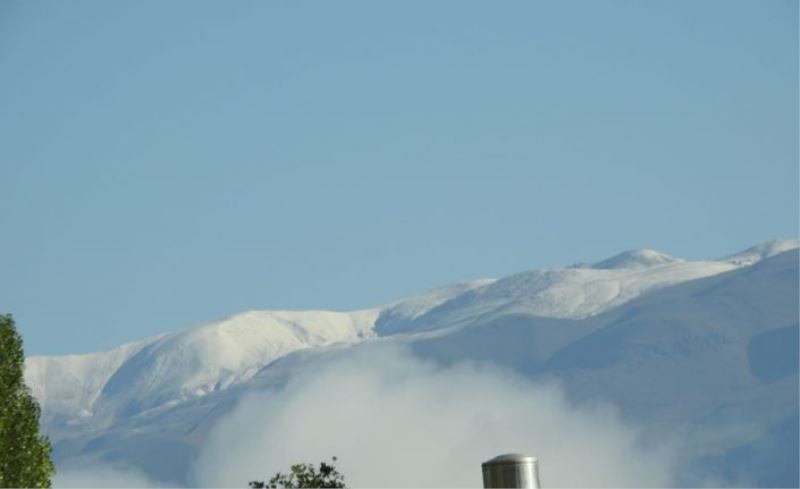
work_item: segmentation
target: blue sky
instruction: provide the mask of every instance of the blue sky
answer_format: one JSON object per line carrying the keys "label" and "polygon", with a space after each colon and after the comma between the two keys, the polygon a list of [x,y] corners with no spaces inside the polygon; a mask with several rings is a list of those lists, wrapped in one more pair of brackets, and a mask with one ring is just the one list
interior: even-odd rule
{"label": "blue sky", "polygon": [[30,355],[90,351],[250,309],[351,309],[373,306],[447,282],[601,259],[626,249],[647,246],[690,259],[718,257],[771,238],[798,236],[798,6],[796,1],[439,1],[435,2],[141,1],[0,1],[0,278],[0,311],[14,314]]}

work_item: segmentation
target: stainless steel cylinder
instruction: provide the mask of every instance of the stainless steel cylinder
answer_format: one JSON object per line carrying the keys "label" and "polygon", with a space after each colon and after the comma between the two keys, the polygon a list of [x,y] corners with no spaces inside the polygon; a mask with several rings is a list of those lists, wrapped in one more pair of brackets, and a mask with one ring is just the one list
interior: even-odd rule
{"label": "stainless steel cylinder", "polygon": [[538,462],[535,457],[518,454],[505,454],[496,457],[482,464],[483,478],[483,488],[517,488],[536,489],[540,488],[538,466]]}

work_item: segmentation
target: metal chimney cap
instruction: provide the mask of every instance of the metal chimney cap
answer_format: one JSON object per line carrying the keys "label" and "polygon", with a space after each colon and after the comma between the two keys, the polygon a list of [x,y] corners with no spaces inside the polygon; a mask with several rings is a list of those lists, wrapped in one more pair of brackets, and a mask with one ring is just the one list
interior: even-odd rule
{"label": "metal chimney cap", "polygon": [[490,460],[483,463],[482,465],[502,465],[509,464],[532,463],[537,463],[537,458],[532,456],[528,456],[520,454],[514,453],[510,453],[497,456]]}
{"label": "metal chimney cap", "polygon": [[512,453],[498,456],[482,464],[482,467],[484,488],[513,488],[536,489],[540,487],[539,479],[538,462],[536,457]]}

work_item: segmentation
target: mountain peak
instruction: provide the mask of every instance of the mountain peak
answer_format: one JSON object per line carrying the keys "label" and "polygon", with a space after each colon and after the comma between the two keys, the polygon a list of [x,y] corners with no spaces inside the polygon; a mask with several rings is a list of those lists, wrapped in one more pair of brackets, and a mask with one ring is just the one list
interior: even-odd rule
{"label": "mountain peak", "polygon": [[797,249],[800,245],[800,240],[796,239],[774,239],[749,248],[741,252],[726,257],[721,260],[742,266],[749,265],[766,258],[779,254],[783,252]]}
{"label": "mountain peak", "polygon": [[639,249],[629,250],[605,260],[592,264],[589,268],[598,269],[616,269],[639,268],[649,268],[673,263],[682,262],[683,260],[660,252],[652,249],[644,248]]}

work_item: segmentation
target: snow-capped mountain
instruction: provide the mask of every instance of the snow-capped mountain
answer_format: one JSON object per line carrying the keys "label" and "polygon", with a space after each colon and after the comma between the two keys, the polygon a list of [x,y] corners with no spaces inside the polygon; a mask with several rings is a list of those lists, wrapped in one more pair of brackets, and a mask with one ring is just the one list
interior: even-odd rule
{"label": "snow-capped mountain", "polygon": [[358,342],[373,335],[372,328],[378,311],[370,310],[345,313],[325,311],[249,311],[212,323],[139,341],[105,352],[55,357],[31,357],[26,363],[26,381],[43,407],[45,419],[75,424],[81,421],[109,423],[118,415],[127,416],[174,405],[247,380],[267,364],[293,351],[339,343]]}
{"label": "snow-capped mountain", "polygon": [[110,424],[118,413],[126,416],[173,405],[247,380],[266,365],[293,351],[338,343],[359,342],[374,336],[387,336],[436,329],[445,329],[509,313],[523,313],[546,317],[575,319],[597,314],[625,303],[651,290],[732,270],[797,246],[797,241],[776,241],[757,246],[722,260],[687,262],[649,249],[629,251],[598,263],[559,269],[530,271],[499,279],[474,280],[437,288],[417,296],[377,308],[352,312],[312,311],[248,311],[222,320],[124,345],[106,352],[53,357],[30,357],[26,363],[26,380],[42,406],[45,418],[50,422],[78,423],[92,421]]}
{"label": "snow-capped mountain", "polygon": [[[700,362],[693,349],[723,352],[718,359],[710,352],[702,368],[714,370],[714,362],[736,371],[736,361],[724,353],[730,344],[744,345],[770,328],[797,325],[797,303],[783,290],[796,284],[797,240],[772,241],[718,260],[688,261],[649,249],[628,251],[597,263],[525,272],[498,279],[483,279],[453,284],[383,306],[352,312],[312,311],[251,311],[200,326],[135,342],[105,352],[55,357],[32,357],[26,360],[26,381],[42,406],[46,431],[54,438],[58,459],[105,453],[104,457],[123,456],[131,435],[169,437],[177,452],[188,454],[197,447],[216,414],[224,412],[246,391],[276,384],[303,366],[302,359],[323,351],[343,351],[377,342],[394,341],[410,343],[421,356],[444,361],[471,359],[503,364],[525,375],[557,375],[577,400],[608,394],[624,411],[649,423],[693,423],[704,416],[734,402],[728,390],[709,389],[691,408],[664,411],[650,405],[639,395],[647,390],[645,377],[630,377],[626,360],[639,347],[651,353],[634,361],[650,365],[658,359],[686,355]],[[141,463],[141,470],[176,482],[184,480],[173,462],[166,468],[155,461]],[[789,394],[766,420],[765,425],[782,420],[792,408]],[[686,375],[694,360],[661,365],[670,376]],[[781,299],[769,309],[759,290],[747,285],[758,277],[765,289]],[[675,390],[664,385],[650,394],[650,401]],[[742,407],[764,395],[740,396]],[[742,304],[747,306],[733,318],[725,316]],[[620,387],[602,387],[611,375]],[[751,384],[739,380],[730,382],[731,389]],[[705,290],[728,290],[722,296]],[[760,392],[761,384],[752,384],[752,392]],[[732,447],[747,440],[729,440]],[[734,296],[741,304],[727,304]],[[97,442],[115,439],[114,445]],[[659,376],[646,368],[640,371]]]}

